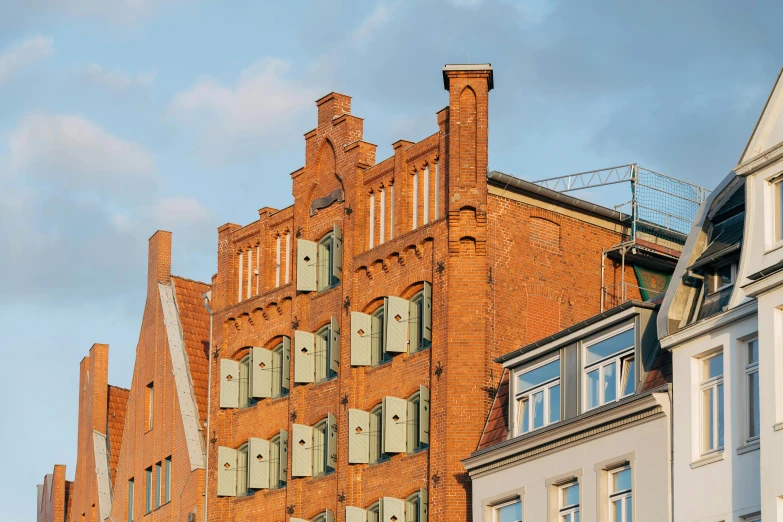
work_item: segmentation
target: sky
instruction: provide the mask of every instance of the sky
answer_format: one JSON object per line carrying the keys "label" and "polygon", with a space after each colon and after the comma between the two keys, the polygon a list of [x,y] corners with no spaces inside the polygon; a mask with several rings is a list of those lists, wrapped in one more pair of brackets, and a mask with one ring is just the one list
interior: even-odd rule
{"label": "sky", "polygon": [[[56,462],[68,465],[68,479],[75,470],[79,363],[94,342],[110,343],[110,383],[129,388],[145,297],[147,240],[158,228],[173,231],[173,273],[208,282],[216,269],[217,227],[226,222],[245,224],[255,220],[261,207],[284,208],[292,203],[290,174],[304,164],[304,134],[316,125],[316,100],[333,90],[353,96],[352,113],[365,119],[365,140],[378,144],[378,160],[390,156],[396,139],[419,140],[437,131],[435,113],[448,103],[440,72],[445,63],[492,63],[496,87],[490,94],[489,167],[530,181],[632,162],[713,189],[737,162],[783,63],[782,2],[643,1],[470,0],[270,2],[231,0],[0,0],[0,314],[0,330],[6,337],[0,348],[0,459],[9,471],[0,475],[2,520],[33,520],[37,485]],[[593,190],[581,197],[607,198]]]}

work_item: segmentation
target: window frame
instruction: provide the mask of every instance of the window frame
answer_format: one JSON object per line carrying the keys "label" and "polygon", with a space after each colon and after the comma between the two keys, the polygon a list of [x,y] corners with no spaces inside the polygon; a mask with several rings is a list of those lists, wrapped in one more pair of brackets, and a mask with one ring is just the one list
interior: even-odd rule
{"label": "window frame", "polygon": [[[731,261],[715,265],[708,270],[708,277],[710,281],[708,285],[708,290],[707,295],[712,295],[732,286],[736,283],[737,271],[737,264],[733,259]],[[718,270],[727,266],[730,266],[730,282],[722,285],[718,287],[718,283],[719,278],[718,274]]]}
{"label": "window frame", "polygon": [[[425,450],[429,448],[429,444],[422,442],[419,438],[421,420],[419,416],[421,400],[421,392],[416,392],[407,398],[407,402],[406,449],[406,453],[410,454]],[[415,446],[413,443],[415,440]]]}
{"label": "window frame", "polygon": [[391,362],[392,358],[392,354],[386,351],[385,346],[386,311],[385,307],[382,303],[371,315],[371,367],[379,366]]}
{"label": "window frame", "polygon": [[[281,437],[279,433],[269,440],[270,454],[270,462],[274,463],[274,465],[270,467],[269,482],[269,489],[278,489],[286,486],[287,482],[283,469],[285,464],[280,461],[280,449]],[[274,480],[275,476],[277,480]]]}
{"label": "window frame", "polygon": [[271,399],[275,399],[286,396],[290,394],[290,389],[283,386],[284,379],[283,370],[285,366],[283,359],[285,357],[284,348],[284,342],[282,338],[271,350],[272,355],[273,369],[271,387],[272,388]]}
{"label": "window frame", "polygon": [[500,503],[492,506],[491,517],[491,522],[500,522],[500,517],[499,519],[500,512],[503,508],[511,506],[518,504],[520,505],[520,512],[522,513],[522,517],[520,518],[520,522],[524,521],[524,505],[521,497],[517,497]]}
{"label": "window frame", "polygon": [[154,509],[160,508],[161,504],[162,475],[162,462],[158,461],[154,466],[155,470],[155,490],[154,505]]}
{"label": "window frame", "polygon": [[128,490],[127,513],[127,522],[134,522],[134,516],[135,484],[135,478],[131,477],[128,481]]}
{"label": "window frame", "polygon": [[774,228],[772,232],[773,242],[772,240],[773,247],[783,243],[783,177],[778,174],[768,181],[769,184],[772,190],[774,219]]}
{"label": "window frame", "polygon": [[146,421],[147,423],[146,430],[149,431],[153,429],[154,425],[154,381],[150,381],[146,386],[147,400],[147,417]]}
{"label": "window frame", "polygon": [[145,487],[145,514],[148,514],[152,512],[152,490],[153,486],[152,481],[152,466],[150,466],[145,469],[145,476],[146,480]]}
{"label": "window frame", "polygon": [[333,276],[334,270],[333,270],[335,258],[334,255],[334,246],[335,240],[334,235],[334,231],[329,231],[317,242],[316,277],[316,289],[318,293],[323,292],[335,287],[340,284],[340,279]]}
{"label": "window frame", "polygon": [[[381,522],[380,515],[381,517],[380,508],[380,500],[372,504],[366,509],[368,522]],[[371,521],[371,514],[374,517]]]}
{"label": "window frame", "polygon": [[[725,359],[723,359],[720,376],[704,378],[704,370],[709,360],[719,356],[724,357],[724,350],[718,350],[701,357],[698,362],[699,376],[699,395],[698,399],[700,414],[700,447],[702,457],[723,452],[725,444],[725,434],[722,446],[720,443],[721,435],[725,430],[725,390],[724,386],[725,366]],[[709,448],[705,447],[706,433],[704,402],[704,393],[714,389],[711,401],[711,408],[715,408],[712,417],[713,430],[711,443],[715,446]],[[721,417],[723,421],[723,427],[719,426]],[[722,401],[724,408],[719,408]],[[718,397],[723,395],[723,401]]]}
{"label": "window frame", "polygon": [[[424,327],[425,301],[424,288],[413,295],[410,300],[409,313],[409,337],[408,352],[412,354],[427,349],[431,347],[431,341],[424,338]],[[414,320],[414,307],[416,310],[416,320]],[[414,327],[415,329],[415,339],[414,336]]]}
{"label": "window frame", "polygon": [[[562,366],[559,351],[556,356],[548,358],[534,365],[525,368],[514,373],[514,425],[513,427],[515,436],[527,434],[547,426],[562,419],[562,393],[560,396],[559,404],[558,420],[550,421],[550,405],[551,389],[555,387],[560,387],[562,380]],[[550,379],[534,387],[529,388],[522,392],[518,391],[519,381],[519,377],[555,362],[558,362],[558,376]],[[528,430],[522,431],[521,427],[521,409],[520,404],[524,399],[529,405],[532,404],[534,394],[544,391],[544,407],[545,420],[544,424],[537,428],[532,428],[532,409],[528,406],[525,410],[525,414],[528,418]]]}
{"label": "window frame", "polygon": [[[369,414],[369,453],[368,462],[370,465],[387,461],[391,456],[383,451],[383,426],[384,420],[383,403],[381,403],[370,409]],[[373,429],[374,418],[377,423],[376,429]],[[377,458],[373,461],[373,453],[377,452]]]}
{"label": "window frame", "polygon": [[163,504],[168,504],[171,499],[171,489],[172,457],[170,456],[164,459],[164,493],[163,497],[164,501]]}
{"label": "window frame", "polygon": [[238,399],[237,408],[240,409],[246,408],[254,406],[258,401],[251,396],[250,383],[250,362],[251,356],[249,352],[238,361],[239,367]]}
{"label": "window frame", "polygon": [[331,323],[328,323],[317,330],[315,334],[315,352],[314,373],[313,382],[316,384],[328,381],[337,377],[337,373],[330,368],[329,362],[331,359],[332,348],[331,344],[332,340]]}
{"label": "window frame", "polygon": [[[337,470],[330,464],[330,457],[327,450],[328,446],[329,431],[330,427],[328,424],[328,416],[313,425],[313,438],[312,477],[319,477],[328,475],[333,473]],[[319,444],[316,440],[317,434],[322,434],[322,439]]]}
{"label": "window frame", "polygon": [[[614,469],[608,470],[607,474],[608,482],[607,486],[608,512],[608,518],[614,522],[627,522],[627,504],[630,499],[632,517],[633,519],[633,469],[629,463]],[[630,472],[631,476],[631,484],[630,488],[616,491],[613,491],[614,486],[613,479],[616,475],[626,470]],[[621,502],[621,520],[612,519],[613,515],[613,508],[616,501]]]}
{"label": "window frame", "polygon": [[[237,460],[237,464],[236,471],[237,475],[236,480],[236,497],[242,497],[251,495],[255,492],[248,487],[249,479],[249,445],[247,441],[237,448],[236,452]],[[244,455],[244,468],[242,461],[242,455]],[[242,480],[244,484],[244,489],[241,489]]]}
{"label": "window frame", "polygon": [[[633,394],[636,390],[624,395],[623,383],[628,381],[624,379],[625,361],[631,361],[631,369],[626,377],[633,378],[633,382],[637,381],[636,347],[637,349],[636,323],[633,321],[620,328],[614,329],[587,342],[582,343],[582,396],[582,411],[586,412],[620,400]],[[620,335],[630,330],[634,331],[634,340],[632,346],[620,350],[599,360],[587,364],[589,348],[613,337]],[[606,401],[603,383],[605,379],[605,367],[615,364],[615,398],[610,401]],[[599,374],[599,396],[597,405],[590,406],[589,402],[590,396],[588,392],[590,383],[589,374],[597,370]]]}
{"label": "window frame", "polygon": [[[744,343],[744,363],[745,401],[747,409],[745,416],[745,439],[746,443],[755,443],[759,441],[760,437],[760,405],[759,356],[759,341],[757,337],[748,339]],[[751,388],[753,385],[750,377],[755,373],[755,395],[756,403],[752,404]],[[756,356],[755,361],[751,362],[750,357],[751,349],[755,343]],[[759,425],[754,435],[755,424]],[[751,416],[751,410],[755,410],[753,416]]]}
{"label": "window frame", "polygon": [[[564,522],[568,516],[569,517],[568,522],[575,522],[580,518],[581,494],[581,485],[578,478],[574,478],[574,479],[557,486],[557,516],[558,522]],[[578,503],[564,505],[565,490],[574,486],[578,487]]]}

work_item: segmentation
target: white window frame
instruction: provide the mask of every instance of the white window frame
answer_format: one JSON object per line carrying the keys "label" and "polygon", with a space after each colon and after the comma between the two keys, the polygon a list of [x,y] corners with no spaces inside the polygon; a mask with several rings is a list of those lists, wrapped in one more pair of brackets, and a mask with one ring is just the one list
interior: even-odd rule
{"label": "white window frame", "polygon": [[[558,522],[563,522],[567,516],[571,515],[571,521],[574,522],[579,515],[581,502],[581,485],[578,479],[573,480],[557,486],[557,492]],[[575,485],[579,488],[579,502],[576,504],[563,505],[564,494],[564,490]]]}
{"label": "white window frame", "polygon": [[[370,433],[368,434],[370,447],[369,448],[369,463],[370,465],[383,462],[389,459],[389,455],[383,451],[383,429],[384,417],[383,406],[382,403],[370,409],[370,416],[369,423]],[[377,430],[372,429],[373,420],[374,416],[377,420]],[[376,460],[372,459],[375,447],[378,453]]]}
{"label": "white window frame", "polygon": [[[324,476],[335,472],[335,468],[330,465],[330,459],[327,450],[330,426],[328,424],[328,418],[324,418],[313,426],[313,470],[312,477]],[[320,446],[316,441],[315,431],[317,431],[323,434]]]}
{"label": "white window frame", "polygon": [[[615,402],[633,393],[623,396],[623,362],[630,358],[634,360],[634,374],[636,373],[636,340],[634,335],[634,343],[631,347],[622,350],[605,358],[583,366],[582,376],[583,386],[583,412],[601,407],[607,404],[603,385],[605,368],[615,362],[615,374],[616,398],[610,402]],[[583,344],[582,353],[583,361],[587,362],[587,355],[589,347],[630,330],[635,329],[635,322],[614,330]],[[588,374],[598,369],[599,373],[599,401],[597,405],[590,407],[588,401],[588,387],[589,383]],[[635,374],[629,377],[635,379]]]}
{"label": "white window frame", "polygon": [[238,395],[238,408],[245,408],[253,406],[256,402],[251,393],[249,382],[251,369],[250,366],[250,354],[248,353],[239,360],[239,374]]}
{"label": "white window frame", "polygon": [[382,305],[371,314],[371,367],[379,366],[391,362],[392,358],[392,354],[385,351],[385,332],[386,310],[382,303]]}
{"label": "white window frame", "polygon": [[521,498],[515,498],[508,501],[503,502],[499,504],[492,506],[492,515],[491,522],[499,522],[499,513],[501,509],[510,506],[517,504],[520,504],[521,509],[523,516],[519,521],[520,522],[524,521],[524,507],[523,502]]}
{"label": "white window frame", "polygon": [[771,232],[772,241],[771,241],[773,249],[779,246],[783,245],[783,176],[778,174],[768,180],[772,193],[773,228]]}
{"label": "white window frame", "polygon": [[[626,517],[627,510],[626,505],[629,499],[633,503],[633,471],[630,465],[625,465],[611,470],[607,473],[608,483],[607,487],[608,495],[608,519],[612,522],[627,522]],[[631,473],[631,488],[626,490],[613,491],[613,479],[615,475],[628,469]],[[612,520],[613,512],[613,504],[619,501],[621,504],[621,520]]]}
{"label": "white window frame", "polygon": [[[315,371],[314,382],[319,383],[328,381],[337,377],[337,373],[331,369],[330,364],[332,349],[332,339],[331,324],[327,324],[316,331],[315,338],[315,356],[314,369]],[[319,373],[322,375],[320,378]]]}
{"label": "white window frame", "polygon": [[[733,262],[718,265],[712,268],[708,276],[714,282],[710,285],[710,289],[709,295],[722,291],[724,289],[731,287],[736,283],[737,271],[737,263]],[[717,284],[718,279],[717,270],[725,266],[730,266],[731,273],[730,282],[722,285],[718,287]]]}
{"label": "white window frame", "polygon": [[[410,320],[409,331],[409,353],[413,353],[430,348],[431,342],[424,338],[424,332],[425,316],[426,312],[424,298],[424,290],[421,290],[412,296],[409,302],[411,311],[409,315]],[[416,308],[416,314],[412,313],[414,308]],[[416,319],[414,322],[414,315]]]}
{"label": "white window frame", "polygon": [[[272,366],[273,375],[272,380],[272,399],[283,397],[289,395],[290,389],[283,386],[284,379],[283,370],[285,366],[283,359],[285,356],[283,339],[271,350],[273,363]],[[278,358],[279,360],[279,367],[278,364]]]}
{"label": "white window frame", "polygon": [[[236,451],[237,458],[236,497],[251,495],[255,492],[249,486],[249,457],[250,459],[249,450],[249,444],[246,442],[238,447]],[[241,486],[240,478],[244,473],[244,490],[240,490],[240,484]],[[244,467],[240,464],[241,456],[244,452],[245,460]]]}
{"label": "white window frame", "polygon": [[[516,390],[520,376],[557,361],[560,365],[560,357],[558,353],[557,357],[552,357],[533,366],[528,367],[514,373],[514,379],[515,392],[514,413],[514,430],[515,436],[529,433],[545,427],[551,424],[549,407],[550,403],[550,392],[552,388],[561,384],[562,374],[558,371],[558,376],[547,381],[535,387],[522,392]],[[544,407],[545,420],[544,424],[538,428],[532,428],[532,413],[533,409],[531,407],[533,394],[544,391]],[[526,409],[527,422],[530,427],[527,431],[522,431],[521,427],[520,408],[520,402],[525,399],[529,405]],[[561,394],[561,412],[562,413],[562,392]],[[555,422],[562,420],[562,415]]]}
{"label": "white window frame", "polygon": [[[745,391],[745,402],[747,408],[745,418],[745,437],[747,443],[754,443],[759,441],[760,433],[756,433],[755,435],[751,435],[751,410],[753,406],[750,401],[751,374],[755,374],[756,378],[756,394],[759,401],[759,411],[756,412],[756,416],[760,415],[760,398],[758,395],[760,392],[759,369],[759,342],[758,338],[753,338],[745,341],[744,345]],[[751,346],[755,343],[756,347],[756,358],[755,362],[750,362],[750,352]]]}
{"label": "white window frame", "polygon": [[[699,361],[698,373],[700,382],[698,400],[700,416],[700,439],[701,455],[704,456],[719,453],[724,450],[724,446],[719,445],[720,436],[719,423],[720,412],[719,407],[718,389],[723,386],[724,382],[725,368],[725,359],[721,374],[715,377],[704,379],[704,368],[708,361],[717,356],[721,356],[725,353],[721,350],[709,354],[701,358]],[[705,419],[704,402],[703,398],[706,390],[714,389],[713,398],[711,406],[714,410],[713,420],[713,440],[710,442],[715,446],[711,448],[705,448]],[[725,408],[725,388],[723,388],[724,398],[724,410]],[[724,414],[724,423],[723,430],[725,430],[725,411]]]}

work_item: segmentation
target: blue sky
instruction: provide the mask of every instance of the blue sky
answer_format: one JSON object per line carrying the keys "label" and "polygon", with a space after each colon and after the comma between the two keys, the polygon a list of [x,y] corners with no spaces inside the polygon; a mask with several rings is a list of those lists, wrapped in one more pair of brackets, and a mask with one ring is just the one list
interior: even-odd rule
{"label": "blue sky", "polygon": [[782,64],[781,2],[665,1],[572,2],[491,0],[290,2],[135,0],[0,0],[0,264],[3,298],[0,307],[0,329],[5,335],[0,380],[0,455],[9,472],[0,475],[0,499],[4,520],[32,520],[36,485],[56,462],[67,464],[71,478],[75,467],[78,364],[93,342],[110,343],[110,382],[129,387],[144,300],[147,238],[160,227],[174,232],[173,272],[208,282],[216,267],[216,228],[224,222],[249,223],[263,206],[282,208],[292,203],[289,173],[304,164],[304,133],[315,126],[315,99],[333,90],[353,96],[353,113],[365,119],[365,140],[378,144],[378,159],[391,155],[391,143],[401,138],[416,141],[436,131],[435,112],[448,103],[439,71],[445,63],[492,62],[496,87],[490,98],[490,168],[531,180],[632,162],[711,188],[735,165]]}

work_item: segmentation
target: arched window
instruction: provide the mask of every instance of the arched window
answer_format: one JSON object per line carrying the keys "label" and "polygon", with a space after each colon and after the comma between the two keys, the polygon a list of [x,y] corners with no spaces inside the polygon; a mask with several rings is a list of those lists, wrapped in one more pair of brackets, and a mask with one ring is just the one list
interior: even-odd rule
{"label": "arched window", "polygon": [[336,286],[340,281],[335,272],[335,241],[334,232],[330,232],[323,237],[318,243],[317,274],[318,291],[322,291]]}
{"label": "arched window", "polygon": [[247,355],[240,360],[239,369],[239,400],[238,407],[242,408],[254,405],[255,401],[250,395],[249,382],[250,360],[250,355]]}
{"label": "arched window", "polygon": [[334,522],[335,518],[333,514],[330,510],[327,510],[315,516],[310,522]]}
{"label": "arched window", "polygon": [[431,343],[431,336],[429,330],[431,330],[431,297],[428,299],[425,291],[420,291],[412,297],[410,301],[409,332],[409,352],[412,353],[430,347]]}
{"label": "arched window", "polygon": [[286,462],[282,462],[280,456],[281,455],[280,446],[281,436],[277,435],[270,440],[270,448],[269,452],[270,456],[270,481],[269,488],[272,489],[283,487],[286,485]]}
{"label": "arched window", "polygon": [[327,450],[328,446],[328,438],[330,435],[330,428],[327,419],[323,419],[313,427],[313,476],[322,476],[334,472],[334,467],[335,463],[332,459]]}
{"label": "arched window", "polygon": [[367,510],[367,522],[381,522],[380,513],[380,503],[376,502],[370,506]]}
{"label": "arched window", "polygon": [[372,340],[371,365],[376,366],[382,364],[391,360],[391,355],[385,349],[384,339],[385,333],[385,307],[381,306],[372,316]]}
{"label": "arched window", "polygon": [[248,486],[248,444],[244,444],[238,448],[237,453],[237,496],[247,495],[249,493]]}
{"label": "arched window", "polygon": [[422,415],[428,414],[429,409],[427,404],[426,412],[422,412],[421,395],[418,391],[408,399],[407,410],[407,420],[406,424],[407,434],[406,441],[408,453],[412,453],[428,447],[427,443],[422,441],[421,431],[422,429]]}
{"label": "arched window", "polygon": [[427,490],[420,490],[407,497],[405,504],[405,508],[406,512],[405,517],[405,522],[427,522],[428,514]]}
{"label": "arched window", "polygon": [[334,378],[337,374],[330,366],[332,354],[331,337],[331,326],[327,325],[320,329],[315,336],[315,382],[320,382]]}
{"label": "arched window", "polygon": [[370,447],[369,448],[369,462],[372,463],[380,462],[388,459],[388,455],[383,452],[382,440],[383,420],[383,409],[382,404],[377,406],[370,411],[370,418],[369,427],[370,431],[369,436]]}
{"label": "arched window", "polygon": [[283,374],[284,370],[288,365],[284,364],[284,357],[291,355],[285,353],[284,344],[282,341],[272,350],[272,397],[275,398],[289,394],[289,388],[283,385],[286,380]]}

